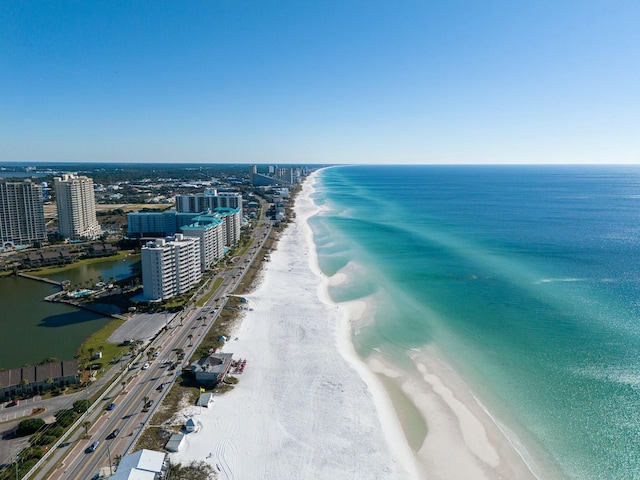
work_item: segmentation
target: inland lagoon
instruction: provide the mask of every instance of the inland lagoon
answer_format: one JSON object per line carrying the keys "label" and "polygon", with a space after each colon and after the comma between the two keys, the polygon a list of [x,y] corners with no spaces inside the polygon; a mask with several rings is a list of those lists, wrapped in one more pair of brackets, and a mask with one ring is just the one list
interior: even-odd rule
{"label": "inland lagoon", "polygon": [[[46,302],[45,297],[59,291],[59,287],[46,283],[13,276],[0,278],[0,318],[1,322],[0,347],[0,368],[12,368],[27,364],[35,364],[48,357],[67,359],[73,358],[79,345],[89,336],[107,324],[112,318],[65,304]],[[81,284],[89,281],[98,282],[99,278],[120,280],[131,276],[139,260],[139,256],[129,256],[124,259],[112,260],[88,264],[81,263],[70,269],[47,276],[58,281],[69,280],[72,284]]]}

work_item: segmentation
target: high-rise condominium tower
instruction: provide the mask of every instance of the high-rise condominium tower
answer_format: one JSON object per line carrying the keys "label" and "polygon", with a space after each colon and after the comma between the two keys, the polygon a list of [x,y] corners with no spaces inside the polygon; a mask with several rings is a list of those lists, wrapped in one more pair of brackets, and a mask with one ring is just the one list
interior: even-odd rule
{"label": "high-rise condominium tower", "polygon": [[0,238],[4,247],[7,243],[14,245],[27,245],[47,240],[43,207],[42,188],[28,180],[21,182],[0,182]]}
{"label": "high-rise condominium tower", "polygon": [[65,174],[61,177],[54,177],[58,215],[59,231],[63,237],[73,239],[95,238],[101,234],[101,229],[97,221],[95,209],[95,200],[92,179],[85,176],[76,176],[72,174]]}
{"label": "high-rise condominium tower", "polygon": [[177,233],[173,238],[159,239],[148,243],[141,248],[142,275],[145,298],[151,300],[166,299],[186,292],[195,286],[201,279],[200,239],[185,236]]}

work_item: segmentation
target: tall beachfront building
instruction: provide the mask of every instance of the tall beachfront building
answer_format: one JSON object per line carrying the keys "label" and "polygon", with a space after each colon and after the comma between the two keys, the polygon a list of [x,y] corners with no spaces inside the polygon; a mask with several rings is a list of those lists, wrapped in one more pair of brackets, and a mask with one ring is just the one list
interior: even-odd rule
{"label": "tall beachfront building", "polygon": [[43,206],[43,196],[41,186],[33,183],[28,179],[21,182],[0,182],[0,238],[3,246],[29,245],[38,242],[46,241],[47,237]]}
{"label": "tall beachfront building", "polygon": [[240,208],[217,208],[214,212],[190,213],[178,213],[172,210],[161,212],[131,212],[127,214],[128,222],[128,235],[133,238],[155,238],[167,236],[171,236],[180,231],[185,233],[184,228],[196,222],[203,223],[217,223],[222,222],[223,237],[222,246],[232,247],[240,240],[242,221],[242,212]]}
{"label": "tall beachfront building", "polygon": [[208,210],[213,211],[218,208],[238,208],[242,211],[242,195],[238,192],[219,192],[215,189],[211,188],[206,188],[203,193],[184,195],[176,195],[175,201],[176,203],[176,211],[181,212],[199,213]]}
{"label": "tall beachfront building", "polygon": [[181,234],[176,234],[173,238],[159,239],[149,242],[141,248],[142,273],[144,297],[148,300],[163,300],[186,292],[198,284],[201,279],[200,238],[186,237]]}
{"label": "tall beachfront building", "polygon": [[224,221],[225,246],[226,245],[231,247],[235,245],[240,241],[242,220],[242,214],[241,209],[235,208],[219,208],[213,213]]}
{"label": "tall beachfront building", "polygon": [[225,237],[225,223],[219,216],[209,215],[195,217],[193,223],[187,226],[181,228],[183,234],[189,237],[196,237],[200,239],[200,247],[201,269],[203,272],[209,269],[224,255]]}
{"label": "tall beachfront building", "polygon": [[54,177],[58,216],[59,231],[62,237],[73,239],[90,239],[100,236],[101,230],[96,217],[94,189],[92,179],[85,176],[76,176],[72,174],[64,174],[63,177]]}

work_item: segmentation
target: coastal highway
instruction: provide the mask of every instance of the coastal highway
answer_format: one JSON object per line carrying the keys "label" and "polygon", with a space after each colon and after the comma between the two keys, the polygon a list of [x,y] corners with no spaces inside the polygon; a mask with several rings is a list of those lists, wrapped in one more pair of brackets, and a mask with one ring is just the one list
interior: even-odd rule
{"label": "coastal highway", "polygon": [[[88,431],[89,438],[84,439],[84,432],[81,428],[76,439],[69,445],[61,448],[71,450],[64,460],[64,466],[55,471],[37,478],[83,479],[90,478],[104,466],[109,466],[109,455],[112,462],[116,455],[121,455],[131,447],[137,438],[143,425],[147,423],[159,403],[169,389],[179,369],[169,370],[171,364],[177,360],[174,349],[182,348],[188,356],[194,347],[189,347],[188,334],[198,335],[197,331],[203,329],[202,322],[197,321],[199,309],[193,311],[183,322],[183,326],[176,326],[150,344],[159,349],[158,357],[148,362],[147,355],[142,355],[139,361],[130,365],[129,373],[125,377],[126,387],[119,384],[114,385],[109,393],[89,416],[87,420],[92,423]],[[85,449],[95,441],[99,441],[99,445],[94,452],[85,453]],[[145,397],[153,401],[153,406],[147,411],[143,411]],[[121,432],[113,439],[105,438],[117,428]],[[116,404],[113,410],[107,410],[107,406],[112,403]],[[161,391],[157,390],[160,384],[166,384]],[[146,362],[150,366],[146,369],[142,369]]]}
{"label": "coastal highway", "polygon": [[[84,435],[84,428],[80,429],[56,451],[38,473],[30,478],[39,479],[90,479],[99,471],[108,472],[109,465],[114,463],[115,456],[128,453],[177,377],[180,373],[181,365],[170,371],[171,364],[177,361],[176,349],[184,349],[185,359],[190,358],[207,330],[216,320],[229,294],[234,291],[249,267],[255,259],[271,230],[271,226],[267,221],[254,230],[254,243],[242,256],[235,258],[234,266],[219,274],[224,279],[215,295],[202,307],[193,306],[174,318],[170,327],[146,347],[154,347],[159,354],[149,362],[147,355],[141,354],[137,362],[129,364],[130,368],[124,379],[127,385],[123,388],[120,381],[113,385],[107,395],[86,418],[91,424],[88,430],[88,439]],[[100,442],[94,452],[88,452],[87,448],[95,441]],[[149,410],[144,408],[145,398],[154,401]],[[120,432],[113,438],[107,438],[116,428]],[[218,307],[214,298],[224,299]],[[106,409],[111,403],[116,404],[112,411]],[[200,320],[201,316],[207,318],[206,325]],[[149,364],[148,369],[142,369],[145,363]],[[189,335],[193,335],[190,346]],[[177,319],[182,316],[181,324]]]}

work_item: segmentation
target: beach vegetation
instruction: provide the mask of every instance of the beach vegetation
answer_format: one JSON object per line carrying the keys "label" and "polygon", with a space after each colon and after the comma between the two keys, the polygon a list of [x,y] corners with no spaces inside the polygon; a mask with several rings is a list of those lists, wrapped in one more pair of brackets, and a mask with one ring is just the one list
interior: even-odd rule
{"label": "beach vegetation", "polygon": [[163,450],[171,434],[179,431],[182,425],[172,425],[171,420],[176,413],[186,406],[193,405],[199,396],[200,392],[199,387],[190,379],[179,377],[155,411],[151,419],[150,424],[143,432],[137,440],[135,449],[140,449]]}
{"label": "beach vegetation", "polygon": [[201,461],[195,461],[185,465],[176,462],[176,464],[169,462],[167,472],[167,476],[173,480],[208,480],[213,478],[214,470],[212,466],[205,462]]}
{"label": "beach vegetation", "polygon": [[156,426],[150,426],[145,429],[136,442],[135,450],[147,449],[148,450],[163,451],[172,433],[174,433],[162,427]]}
{"label": "beach vegetation", "polygon": [[213,390],[216,394],[223,394],[228,392],[234,389],[234,385],[229,384],[225,382],[221,382],[216,385]]}
{"label": "beach vegetation", "polygon": [[227,375],[224,380],[224,383],[231,385],[234,385],[238,383],[238,378],[230,375]]}
{"label": "beach vegetation", "polygon": [[230,296],[225,307],[221,310],[219,315],[215,322],[209,328],[202,338],[200,343],[190,360],[190,363],[208,355],[211,349],[218,349],[222,347],[224,343],[219,339],[222,337],[231,338],[233,330],[234,330],[241,311],[239,308],[242,302],[240,297]]}

